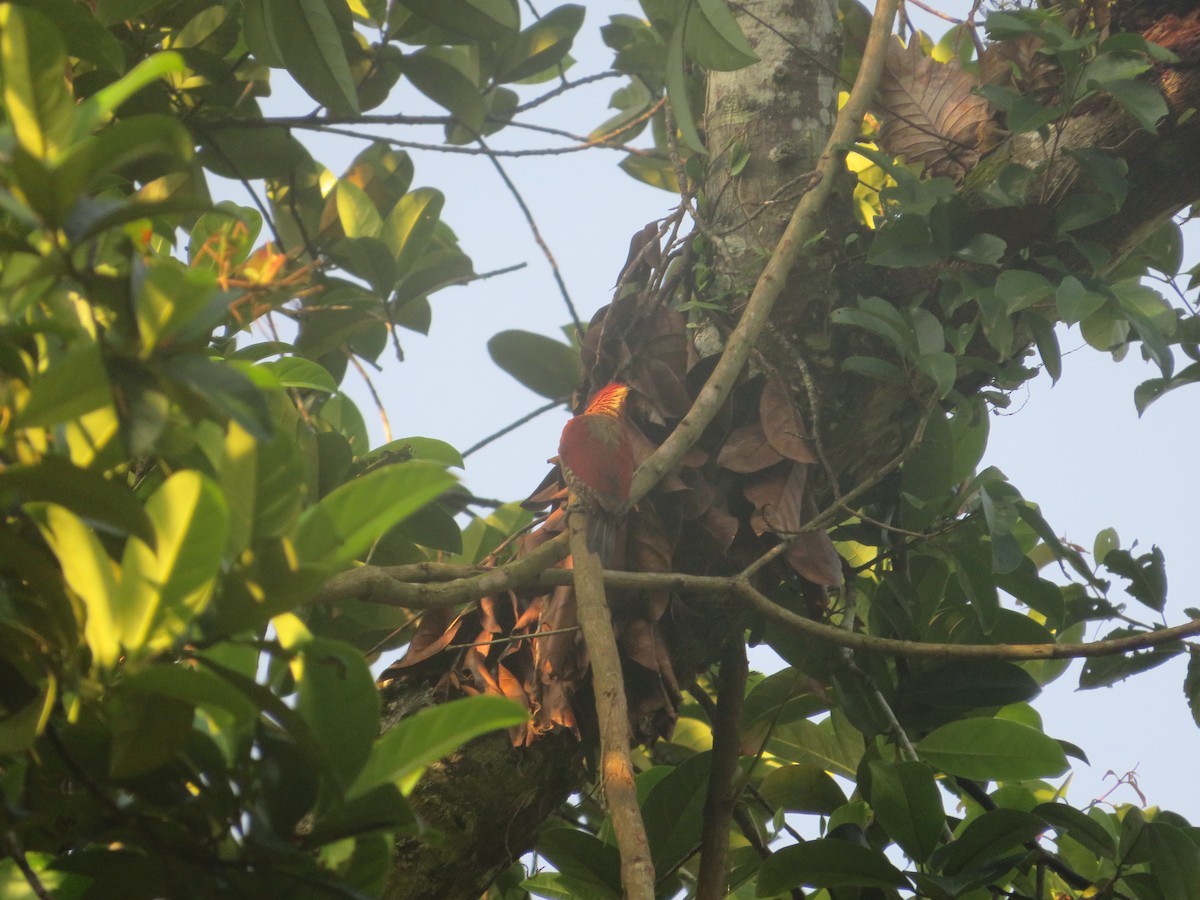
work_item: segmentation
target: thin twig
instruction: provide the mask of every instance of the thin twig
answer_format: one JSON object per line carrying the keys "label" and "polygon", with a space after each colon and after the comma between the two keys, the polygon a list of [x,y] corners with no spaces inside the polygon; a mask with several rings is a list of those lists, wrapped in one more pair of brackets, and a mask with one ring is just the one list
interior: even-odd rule
{"label": "thin twig", "polygon": [[728,895],[730,824],[742,790],[737,782],[741,735],[740,728],[748,671],[745,644],[740,629],[726,642],[720,668],[720,680],[716,710],[712,722],[713,745],[705,803],[695,900],[722,900]]}
{"label": "thin twig", "polygon": [[3,844],[5,852],[12,858],[15,864],[22,874],[30,890],[41,900],[53,900],[53,896],[42,883],[38,875],[30,865],[24,851],[13,831],[6,831],[3,836]]}
{"label": "thin twig", "polygon": [[551,271],[578,335],[582,336],[584,328],[553,253],[542,236],[530,209],[516,186],[482,137],[478,136],[476,140],[480,147],[487,151],[489,160],[521,210],[533,237],[551,267]]}
{"label": "thin twig", "polygon": [[627,897],[637,900],[651,900],[655,895],[655,877],[647,835],[639,807],[630,750],[632,740],[621,661],[605,592],[600,559],[587,546],[585,512],[573,507],[568,520],[578,621],[587,647],[600,730],[600,769],[608,811],[613,824],[621,859],[621,880]]}
{"label": "thin twig", "polygon": [[609,141],[589,141],[565,147],[530,148],[513,150],[495,149],[486,150],[476,147],[404,140],[385,135],[323,124],[323,120],[305,117],[292,120],[285,120],[281,126],[280,119],[243,119],[224,121],[209,121],[204,123],[204,128],[211,130],[227,127],[288,127],[361,140],[385,143],[394,147],[460,155],[507,157],[512,158],[565,155],[599,148],[615,150],[631,156],[659,158],[660,154],[654,151]]}
{"label": "thin twig", "polygon": [[357,354],[349,351],[348,355],[349,359],[365,383],[368,389],[381,421],[385,443],[390,443],[393,439],[392,431],[386,409],[368,373],[362,364]]}
{"label": "thin twig", "polygon": [[482,439],[463,451],[461,455],[464,459],[474,453],[545,413],[563,404],[563,400],[552,400]]}
{"label": "thin twig", "polygon": [[839,114],[816,168],[818,178],[812,189],[801,198],[784,232],[757,281],[748,303],[719,360],[689,411],[659,448],[638,468],[630,495],[633,502],[640,500],[683,456],[695,443],[721,407],[740,374],[752,348],[770,320],[771,309],[782,292],[787,277],[816,228],[817,218],[830,196],[845,153],[843,147],[853,143],[860,131],[863,117],[874,96],[883,68],[887,41],[890,35],[898,0],[880,0],[876,8],[858,76],[849,98]]}

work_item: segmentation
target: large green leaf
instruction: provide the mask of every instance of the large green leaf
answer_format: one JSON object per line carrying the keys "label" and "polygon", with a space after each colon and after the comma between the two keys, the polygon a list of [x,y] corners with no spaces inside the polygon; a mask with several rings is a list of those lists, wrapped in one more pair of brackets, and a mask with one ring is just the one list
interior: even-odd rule
{"label": "large green leaf", "polygon": [[76,467],[63,457],[47,456],[36,464],[11,466],[0,472],[0,489],[19,491],[19,502],[41,501],[55,503],[69,509],[92,525],[121,535],[132,534],[152,545],[155,540],[153,527],[142,505],[128,488],[115,479],[109,479],[98,473]]}
{"label": "large green leaf", "polygon": [[136,537],[127,541],[122,563],[123,578],[120,609],[115,616],[123,644],[130,652],[145,648],[152,652],[162,651],[191,627],[194,619],[207,605],[222,561],[228,534],[228,511],[219,487],[196,470],[182,470],[171,475],[146,502],[146,511],[154,525],[156,541],[152,548]]}
{"label": "large green leaf", "polygon": [[0,8],[0,62],[3,68],[3,96],[6,116],[20,145],[35,158],[52,159],[69,143],[75,109],[75,104],[66,82],[67,61],[60,32],[51,21],[38,12],[11,4],[2,4]]}
{"label": "large green leaf", "polygon": [[920,741],[916,748],[920,758],[947,773],[977,780],[996,780],[1007,781],[1058,776],[1068,769],[1066,757],[1059,743],[1036,729],[1010,720],[987,718],[975,718],[950,723],[939,728]]}
{"label": "large green leaf", "polygon": [[685,39],[685,19],[676,23],[668,44],[665,75],[667,96],[676,125],[685,145],[694,152],[703,154],[707,152],[700,137],[690,103],[689,88],[689,80],[686,67],[684,47]]}
{"label": "large green leaf", "polygon": [[655,872],[673,871],[696,852],[699,845],[707,790],[711,753],[706,751],[690,757],[668,771],[649,791],[641,807]]}
{"label": "large green leaf", "polygon": [[523,725],[528,717],[527,711],[521,706],[507,699],[490,695],[479,695],[445,703],[421,711],[403,720],[384,734],[375,744],[368,761],[346,794],[352,799],[381,784],[396,783],[406,796],[415,785],[425,768],[473,738],[495,730]]}
{"label": "large green leaf", "polygon": [[760,793],[774,807],[785,811],[829,815],[846,803],[846,797],[837,783],[824,768],[810,763],[799,763],[780,767],[769,772],[763,780],[759,788]]}
{"label": "large green leaf", "polygon": [[685,31],[685,52],[688,57],[708,70],[731,71],[750,65],[759,60],[742,32],[725,0],[695,0],[688,4]]}
{"label": "large green leaf", "polygon": [[403,73],[418,90],[453,114],[462,125],[477,133],[482,131],[486,109],[477,77],[478,62],[474,54],[466,47],[444,48],[430,47],[404,57],[400,64]]}
{"label": "large green leaf", "polygon": [[31,385],[28,400],[16,417],[16,426],[28,428],[52,426],[68,420],[77,418],[112,403],[112,395],[98,345],[88,341],[79,341],[61,357],[53,358],[45,371],[36,378]]}
{"label": "large green leaf", "polygon": [[1040,692],[1040,687],[1029,673],[1014,663],[996,660],[971,660],[946,663],[915,673],[902,685],[896,706],[901,719],[913,719],[919,722],[943,722],[965,710],[999,706],[1030,700]]}
{"label": "large green leaf", "polygon": [[870,762],[870,803],[878,821],[897,844],[916,862],[923,863],[928,860],[941,839],[945,824],[945,819],[940,792],[935,782],[932,770],[925,763],[904,761],[894,763]]}
{"label": "large green leaf", "polygon": [[620,858],[616,847],[585,831],[566,827],[554,827],[552,822],[539,832],[536,853],[547,860],[562,874],[587,883],[590,890],[613,900],[618,900],[622,895],[620,888]]}
{"label": "large green leaf", "polygon": [[379,726],[380,699],[370,669],[361,653],[353,647],[340,641],[313,637],[295,616],[285,615],[273,620],[282,647],[294,653],[290,666],[298,694],[297,708],[327,753],[337,779],[343,790],[353,783],[370,757]]}
{"label": "large green leaf", "polygon": [[397,275],[404,275],[418,264],[435,233],[444,201],[444,195],[435,189],[419,188],[400,198],[389,214],[383,225],[380,237],[395,257]]}
{"label": "large green leaf", "polygon": [[403,5],[424,18],[454,34],[476,41],[491,41],[510,35],[519,28],[520,19],[516,3],[511,0],[404,0]]}
{"label": "large green leaf", "polygon": [[336,22],[324,0],[270,0],[265,7],[267,29],[289,73],[312,98],[337,115],[357,114],[359,109],[353,76]]}
{"label": "large green leaf", "polygon": [[510,41],[501,53],[497,64],[495,79],[499,83],[520,81],[532,77],[561,62],[568,52],[584,20],[585,10],[583,6],[575,4],[565,4],[549,12]]}
{"label": "large green leaf", "polygon": [[578,349],[542,335],[516,329],[499,332],[488,341],[488,351],[495,363],[524,386],[544,397],[554,400],[567,400],[579,384],[581,369]]}
{"label": "large green leaf", "polygon": [[907,879],[883,854],[873,849],[837,839],[817,839],[783,848],[775,853],[763,863],[757,882],[757,897],[773,897],[801,885],[822,888],[846,886],[889,888],[908,887]]}
{"label": "large green leaf", "polygon": [[40,526],[52,551],[58,559],[67,585],[83,601],[86,618],[84,635],[95,664],[106,668],[115,665],[120,656],[120,633],[117,621],[120,603],[120,589],[116,567],[93,532],[69,509],[48,503],[38,516]]}
{"label": "large green leaf", "polygon": [[1036,814],[1014,809],[1000,808],[988,811],[970,822],[957,839],[947,847],[943,867],[945,874],[953,875],[974,870],[988,870],[1008,857],[1025,855],[1023,844],[1034,839],[1046,829],[1046,823]]}
{"label": "large green leaf", "polygon": [[304,513],[297,524],[294,535],[295,550],[301,563],[336,568],[344,566],[364,553],[370,545],[397,524],[443,492],[455,482],[455,478],[439,465],[422,461],[412,461],[402,465],[392,466],[370,473],[338,488]]}

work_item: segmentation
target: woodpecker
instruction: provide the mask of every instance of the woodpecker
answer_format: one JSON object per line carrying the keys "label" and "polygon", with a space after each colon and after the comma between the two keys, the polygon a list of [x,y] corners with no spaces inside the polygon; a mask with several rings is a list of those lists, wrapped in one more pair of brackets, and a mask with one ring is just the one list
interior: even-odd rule
{"label": "woodpecker", "polygon": [[635,464],[630,428],[624,417],[624,408],[629,389],[625,384],[613,382],[596,393],[583,413],[569,420],[564,427],[559,444],[559,464],[571,495],[583,508],[588,516],[587,546],[605,563],[611,558],[618,519],[627,512]]}

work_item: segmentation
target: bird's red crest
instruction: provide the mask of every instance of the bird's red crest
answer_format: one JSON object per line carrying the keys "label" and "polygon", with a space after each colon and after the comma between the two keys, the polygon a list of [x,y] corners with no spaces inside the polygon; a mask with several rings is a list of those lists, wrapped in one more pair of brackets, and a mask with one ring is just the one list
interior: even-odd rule
{"label": "bird's red crest", "polygon": [[617,382],[613,382],[600,389],[592,398],[584,413],[589,414],[600,414],[614,416],[618,416],[622,413],[629,390],[627,385]]}

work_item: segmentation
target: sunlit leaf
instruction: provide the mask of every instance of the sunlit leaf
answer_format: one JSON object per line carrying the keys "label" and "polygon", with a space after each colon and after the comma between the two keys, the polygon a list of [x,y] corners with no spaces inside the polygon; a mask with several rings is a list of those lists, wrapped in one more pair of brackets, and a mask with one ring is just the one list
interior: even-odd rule
{"label": "sunlit leaf", "polygon": [[390,466],[363,476],[340,487],[304,512],[296,526],[294,541],[297,555],[302,562],[334,568],[343,566],[364,553],[371,543],[452,485],[456,479],[439,465],[422,461],[414,461],[397,466]]}
{"label": "sunlit leaf", "polygon": [[1005,781],[1058,776],[1069,767],[1064,752],[1058,743],[1034,728],[1010,720],[987,718],[975,718],[948,723],[918,742],[917,751],[920,758],[947,773],[977,780],[1000,780]]}
{"label": "sunlit leaf", "polygon": [[368,761],[346,795],[353,798],[380,784],[396,783],[406,795],[412,790],[424,769],[471,739],[491,731],[523,725],[528,715],[525,709],[512,701],[492,695],[478,695],[448,702],[421,711],[401,721],[376,742]]}

